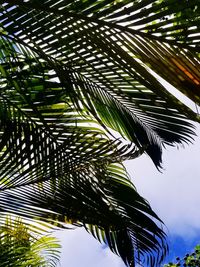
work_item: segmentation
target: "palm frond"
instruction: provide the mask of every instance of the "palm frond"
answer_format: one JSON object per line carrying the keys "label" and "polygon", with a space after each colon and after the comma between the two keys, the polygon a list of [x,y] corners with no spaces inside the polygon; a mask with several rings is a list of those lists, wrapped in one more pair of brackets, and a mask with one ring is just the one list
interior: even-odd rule
{"label": "palm frond", "polygon": [[161,222],[157,216],[152,210],[149,205],[137,192],[128,178],[123,166],[119,164],[113,163],[106,166],[101,164],[89,165],[84,164],[84,168],[75,171],[76,173],[70,172],[70,174],[63,175],[61,179],[54,179],[54,184],[49,181],[42,182],[37,187],[29,185],[23,186],[0,192],[1,202],[0,209],[5,212],[9,212],[32,219],[37,218],[49,222],[57,220],[64,223],[73,223],[76,225],[84,225],[92,234],[105,242],[111,249],[114,252],[121,256],[125,263],[129,266],[133,266],[134,262],[146,262],[150,261],[152,265],[158,266],[168,251],[165,234],[156,221]]}
{"label": "palm frond", "polygon": [[[131,183],[125,177],[128,175],[124,172],[123,168],[115,164],[111,164],[108,168],[108,174],[110,178],[104,185],[104,189],[108,197],[110,205],[109,209],[115,212],[115,214],[121,215],[123,219],[122,224],[119,219],[120,225],[115,226],[111,225],[103,228],[96,225],[85,225],[86,229],[96,238],[101,242],[106,243],[112,251],[121,256],[124,262],[129,266],[134,266],[135,262],[141,264],[146,263],[151,266],[160,265],[168,250],[168,247],[164,240],[165,238],[165,232],[158,227],[155,222],[157,220],[161,222],[160,220],[150,207],[148,203],[139,195]],[[134,222],[130,219],[134,217]],[[143,225],[141,226],[141,221]]]}
{"label": "palm frond", "polygon": [[4,221],[5,222],[1,221],[0,228],[0,250],[1,266],[15,267],[38,266],[44,267],[46,266],[55,267],[59,261],[59,253],[60,246],[57,239],[53,237],[43,236],[42,237],[38,235],[37,227],[32,225],[31,227],[27,225],[27,223],[23,222],[21,218],[13,218],[7,215]]}

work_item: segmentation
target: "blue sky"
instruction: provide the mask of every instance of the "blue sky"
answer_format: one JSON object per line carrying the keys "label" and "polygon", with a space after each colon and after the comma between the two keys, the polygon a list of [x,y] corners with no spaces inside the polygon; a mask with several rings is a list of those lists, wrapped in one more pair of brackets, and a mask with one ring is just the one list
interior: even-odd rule
{"label": "blue sky", "polygon": [[[185,145],[185,148],[181,147],[179,149],[168,147],[163,154],[163,173],[158,172],[151,161],[147,156],[143,156],[137,159],[127,162],[126,165],[131,178],[140,194],[148,200],[153,208],[164,222],[167,228],[169,238],[170,250],[168,261],[175,259],[176,256],[184,256],[185,253],[190,252],[195,245],[200,242],[200,214],[199,210],[200,204],[200,196],[199,192],[200,184],[200,172],[199,163],[200,141],[197,137],[193,145]],[[57,235],[61,240],[63,248],[62,247],[61,267],[113,267],[123,267],[125,266],[118,256],[115,255],[96,241],[94,238],[81,229],[75,230],[60,231]],[[196,132],[200,135],[200,127],[198,127]]]}

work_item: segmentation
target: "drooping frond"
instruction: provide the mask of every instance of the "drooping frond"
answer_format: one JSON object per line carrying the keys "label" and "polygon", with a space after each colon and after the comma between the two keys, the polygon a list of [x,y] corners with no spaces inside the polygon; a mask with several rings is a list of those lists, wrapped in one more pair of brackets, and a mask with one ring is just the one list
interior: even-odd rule
{"label": "drooping frond", "polygon": [[39,186],[26,185],[15,188],[9,190],[5,190],[0,193],[1,201],[0,209],[5,212],[9,212],[29,218],[37,218],[49,222],[57,220],[64,223],[72,223],[76,225],[85,225],[86,229],[92,233],[95,237],[104,242],[109,246],[111,250],[121,256],[124,261],[128,266],[132,266],[136,262],[150,262],[152,267],[160,264],[168,250],[165,237],[165,233],[158,226],[157,222],[161,223],[158,217],[152,210],[149,205],[137,192],[128,178],[122,165],[114,163],[105,166],[97,163],[92,165],[91,162],[89,166],[85,164],[83,168],[72,171],[68,174],[67,173],[60,178],[54,179],[54,183],[47,181],[41,182]]}
{"label": "drooping frond", "polygon": [[[97,226],[99,225],[85,225],[86,229],[96,238],[101,242],[103,242],[107,244],[113,252],[120,255],[125,263],[129,266],[133,266],[136,262],[141,264],[146,263],[150,266],[160,265],[168,250],[168,247],[164,240],[165,238],[165,232],[156,226],[156,220],[160,221],[160,220],[150,207],[148,203],[140,196],[127,178],[127,175],[122,166],[115,164],[111,164],[107,170],[107,174],[110,179],[107,179],[104,183],[104,189],[108,198],[109,210],[114,212],[116,215],[120,215],[122,221],[118,220],[119,225],[113,225],[102,227]],[[143,222],[142,228],[140,222]],[[131,218],[135,218],[133,222]]]}

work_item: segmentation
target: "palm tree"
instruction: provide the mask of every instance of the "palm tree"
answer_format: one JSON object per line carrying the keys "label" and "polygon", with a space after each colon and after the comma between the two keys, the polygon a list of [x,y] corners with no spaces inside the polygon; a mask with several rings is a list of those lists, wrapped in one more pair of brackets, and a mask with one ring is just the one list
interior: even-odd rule
{"label": "palm tree", "polygon": [[[0,69],[1,73],[0,84],[0,135],[0,165],[0,212],[8,212],[30,219],[55,224],[59,227],[65,227],[65,223],[83,226],[101,242],[105,242],[111,250],[120,256],[128,266],[145,261],[151,266],[160,264],[168,250],[165,233],[160,226],[161,221],[148,204],[137,192],[129,178],[123,165],[123,160],[132,159],[145,152],[150,156],[157,168],[161,168],[161,160],[162,148],[166,145],[174,145],[192,141],[193,126],[187,119],[199,122],[199,115],[182,103],[161,84],[159,76],[169,82],[199,105],[199,85],[200,81],[199,64],[199,6],[196,0],[179,2],[172,0],[161,1],[157,0],[95,1],[90,0],[84,1],[43,1],[43,5],[37,0],[10,0],[1,2],[0,35]],[[116,131],[121,135],[116,138]]]}
{"label": "palm tree", "polygon": [[36,225],[29,226],[31,225],[25,224],[20,217],[14,219],[9,216],[7,216],[4,223],[0,225],[0,251],[1,267],[25,267],[29,266],[34,267],[53,267],[57,266],[59,259],[59,250],[60,246],[57,239],[53,237],[46,236],[42,236],[40,231]]}

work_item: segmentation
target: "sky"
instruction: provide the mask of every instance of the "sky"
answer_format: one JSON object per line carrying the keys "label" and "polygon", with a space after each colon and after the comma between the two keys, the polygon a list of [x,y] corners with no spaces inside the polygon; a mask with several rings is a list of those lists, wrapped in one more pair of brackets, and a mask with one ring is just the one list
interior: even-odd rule
{"label": "sky", "polygon": [[[196,244],[200,243],[200,214],[199,210],[200,204],[200,196],[199,192],[200,184],[200,171],[199,164],[200,140],[197,136],[193,144],[182,147],[176,148],[167,147],[163,152],[163,169],[162,173],[158,172],[149,158],[144,155],[139,158],[126,162],[126,166],[132,180],[140,194],[147,199],[156,213],[164,222],[166,226],[170,248],[169,258],[165,261],[168,262],[176,258],[176,256],[183,256],[192,250]],[[61,263],[60,267],[125,267],[121,259],[115,255],[97,241],[83,229],[59,231],[56,236],[60,238],[62,246]],[[200,137],[200,126],[197,126],[197,133]]]}

